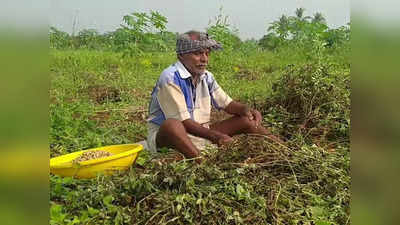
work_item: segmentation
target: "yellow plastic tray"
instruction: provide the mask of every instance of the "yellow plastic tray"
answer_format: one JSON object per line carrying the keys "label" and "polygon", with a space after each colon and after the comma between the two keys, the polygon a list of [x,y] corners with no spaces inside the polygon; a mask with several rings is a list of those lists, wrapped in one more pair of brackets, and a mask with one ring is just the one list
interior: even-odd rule
{"label": "yellow plastic tray", "polygon": [[[98,173],[101,173],[109,175],[118,170],[125,170],[129,168],[136,160],[140,151],[143,149],[143,146],[139,144],[126,144],[122,145],[115,145],[96,148],[89,149],[75,152],[50,159],[50,173],[58,175],[63,177],[68,176],[79,178],[91,178],[96,177]],[[89,160],[78,163],[72,163],[73,160],[78,157],[83,153],[87,151],[98,151],[100,150],[109,152],[113,154],[112,156]]]}

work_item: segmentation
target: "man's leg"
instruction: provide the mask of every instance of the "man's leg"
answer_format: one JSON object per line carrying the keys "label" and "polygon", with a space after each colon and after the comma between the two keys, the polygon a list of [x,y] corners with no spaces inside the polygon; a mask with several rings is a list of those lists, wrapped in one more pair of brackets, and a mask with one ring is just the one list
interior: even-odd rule
{"label": "man's leg", "polygon": [[183,154],[187,158],[194,158],[200,155],[199,151],[189,138],[185,128],[180,120],[173,119],[166,119],[160,127],[156,137],[156,144],[158,148],[163,147],[173,148],[177,150]]}
{"label": "man's leg", "polygon": [[210,127],[210,129],[216,130],[223,133],[228,135],[231,136],[244,133],[265,135],[278,142],[283,142],[279,138],[271,134],[269,130],[261,125],[260,124],[257,128],[255,125],[255,121],[251,121],[246,117],[233,116],[233,117],[227,119],[213,124]]}

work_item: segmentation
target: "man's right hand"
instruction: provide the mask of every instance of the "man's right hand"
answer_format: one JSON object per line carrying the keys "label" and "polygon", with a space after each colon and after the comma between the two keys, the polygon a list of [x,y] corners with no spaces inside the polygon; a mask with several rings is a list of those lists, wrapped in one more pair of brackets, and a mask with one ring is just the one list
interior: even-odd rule
{"label": "man's right hand", "polygon": [[233,139],[229,136],[223,133],[219,132],[215,130],[211,130],[202,126],[198,123],[194,121],[191,119],[187,119],[182,122],[187,132],[195,136],[205,138],[211,141],[211,142],[220,146],[228,143],[233,141]]}
{"label": "man's right hand", "polygon": [[213,143],[219,145],[217,146],[225,145],[233,141],[232,137],[230,137],[230,136],[219,132],[213,131],[213,136],[214,136],[212,140]]}
{"label": "man's right hand", "polygon": [[223,134],[220,139],[219,139],[217,144],[220,146],[228,144],[233,141],[232,137],[231,137],[227,135]]}

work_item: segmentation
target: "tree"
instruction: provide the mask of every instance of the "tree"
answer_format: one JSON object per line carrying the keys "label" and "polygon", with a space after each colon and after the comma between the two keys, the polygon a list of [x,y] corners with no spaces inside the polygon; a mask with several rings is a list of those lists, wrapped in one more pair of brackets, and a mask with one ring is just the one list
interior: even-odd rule
{"label": "tree", "polygon": [[317,23],[326,24],[326,20],[324,16],[323,17],[322,13],[318,12],[316,13],[315,13],[312,19],[312,23]]}
{"label": "tree", "polygon": [[296,18],[300,21],[305,21],[311,18],[312,17],[307,16],[303,17],[304,16],[305,8],[297,8],[295,11]]}
{"label": "tree", "polygon": [[319,12],[315,13],[313,17],[305,16],[305,8],[296,8],[294,16],[289,16],[283,15],[277,20],[271,23],[267,30],[267,34],[259,41],[261,47],[271,50],[283,45],[291,45],[299,47],[305,47],[311,50],[315,45],[322,46],[332,46],[336,43],[344,43],[348,38],[347,31],[344,29],[338,29],[330,30],[326,23],[325,17]]}
{"label": "tree", "polygon": [[93,29],[84,29],[80,31],[79,30],[78,36],[74,37],[76,40],[77,47],[85,47],[89,49],[97,49],[101,47],[103,41],[104,42],[101,37],[102,37],[97,30]]}
{"label": "tree", "polygon": [[272,22],[270,27],[266,30],[275,32],[281,39],[284,39],[288,37],[289,33],[289,25],[290,23],[288,17],[284,15],[283,15],[278,19],[280,20]]}
{"label": "tree", "polygon": [[278,47],[280,43],[280,39],[276,34],[271,32],[266,35],[265,35],[259,40],[259,44],[262,48],[270,50],[274,50]]}
{"label": "tree", "polygon": [[123,49],[124,55],[128,54],[130,55],[138,53],[141,54],[145,49],[146,51],[153,50],[166,50],[167,48],[165,44],[162,39],[162,35],[166,30],[167,18],[163,16],[156,11],[150,11],[150,14],[144,13],[135,12],[124,16],[123,20],[125,24],[121,24],[121,28],[116,31],[116,38],[118,38],[117,42],[121,44],[118,48],[119,50]]}

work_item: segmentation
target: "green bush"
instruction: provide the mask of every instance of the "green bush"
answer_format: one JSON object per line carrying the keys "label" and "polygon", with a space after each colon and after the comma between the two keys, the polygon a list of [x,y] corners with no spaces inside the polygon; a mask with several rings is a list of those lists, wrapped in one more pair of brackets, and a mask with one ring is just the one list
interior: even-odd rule
{"label": "green bush", "polygon": [[50,27],[49,36],[50,47],[52,48],[59,49],[64,49],[71,48],[72,46],[72,39],[70,35],[68,33],[61,31],[54,27]]}
{"label": "green bush", "polygon": [[224,16],[222,11],[222,7],[221,6],[219,15],[215,17],[214,22],[212,23],[210,22],[209,26],[207,29],[207,33],[214,39],[221,43],[224,50],[228,50],[229,51],[240,47],[241,41],[239,37],[238,36],[238,30],[231,27],[228,20],[228,16]]}

